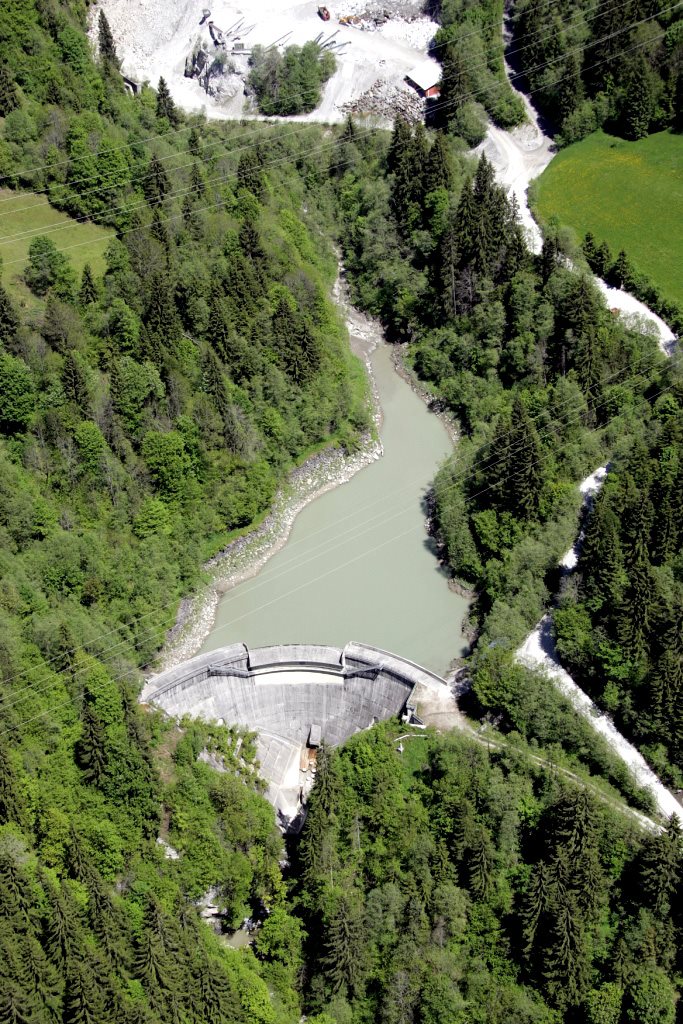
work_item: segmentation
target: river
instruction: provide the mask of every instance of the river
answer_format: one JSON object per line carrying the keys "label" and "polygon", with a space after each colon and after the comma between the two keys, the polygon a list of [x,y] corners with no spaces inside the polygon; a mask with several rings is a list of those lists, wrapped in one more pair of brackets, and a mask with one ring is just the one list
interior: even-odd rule
{"label": "river", "polygon": [[[238,640],[252,646],[286,642],[316,642],[343,646],[349,640],[363,641],[396,653],[443,675],[454,659],[466,651],[461,622],[467,611],[467,601],[452,591],[431,547],[422,502],[437,468],[453,449],[447,428],[393,368],[390,347],[379,340],[369,354],[382,417],[380,432],[384,456],[358,472],[351,480],[311,502],[297,516],[286,544],[267,562],[258,575],[238,585],[220,599],[212,629],[200,649],[203,653]],[[355,337],[355,348],[367,343],[367,339]]]}

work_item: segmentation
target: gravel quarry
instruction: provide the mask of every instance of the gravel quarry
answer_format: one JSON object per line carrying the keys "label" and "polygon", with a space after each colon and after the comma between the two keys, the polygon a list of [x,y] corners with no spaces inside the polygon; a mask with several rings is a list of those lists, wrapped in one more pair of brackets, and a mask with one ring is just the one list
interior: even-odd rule
{"label": "gravel quarry", "polygon": [[[92,38],[96,41],[98,12],[103,10],[110,24],[125,75],[137,84],[146,81],[155,86],[160,76],[164,76],[175,102],[190,111],[203,110],[208,118],[259,117],[252,99],[244,94],[249,54],[254,45],[285,47],[303,44],[320,36],[320,43],[329,46],[337,60],[337,71],[326,84],[320,106],[311,113],[286,119],[332,123],[343,121],[349,111],[369,114],[377,124],[389,124],[396,110],[415,109],[418,117],[423,113],[422,101],[404,79],[409,70],[427,60],[427,48],[439,26],[421,13],[421,4],[412,0],[346,0],[328,8],[331,18],[323,22],[315,2],[292,4],[286,0],[270,0],[250,5],[208,0],[170,0],[162,5],[156,0],[103,0],[92,8]],[[201,84],[197,77],[186,77],[186,62],[203,49],[199,62],[205,68],[219,55],[225,70]],[[434,61],[435,81],[439,76],[439,65]],[[339,18],[354,19],[350,24],[340,24]]]}

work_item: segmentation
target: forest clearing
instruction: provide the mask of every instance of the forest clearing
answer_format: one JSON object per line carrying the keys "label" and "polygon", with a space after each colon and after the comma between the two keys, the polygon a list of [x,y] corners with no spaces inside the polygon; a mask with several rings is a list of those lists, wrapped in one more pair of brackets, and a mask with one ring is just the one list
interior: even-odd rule
{"label": "forest clearing", "polygon": [[100,274],[105,270],[104,252],[113,233],[89,221],[75,219],[57,210],[46,201],[45,196],[26,191],[0,189],[0,270],[3,284],[16,296],[17,300],[31,304],[36,301],[20,277],[28,260],[29,247],[33,238],[42,235],[49,237],[59,252],[65,253],[79,278],[87,262],[96,274]]}

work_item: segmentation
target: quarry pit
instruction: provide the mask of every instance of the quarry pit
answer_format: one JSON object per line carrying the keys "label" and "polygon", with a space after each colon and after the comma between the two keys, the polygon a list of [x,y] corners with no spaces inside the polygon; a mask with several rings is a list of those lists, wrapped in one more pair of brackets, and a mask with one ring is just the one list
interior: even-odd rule
{"label": "quarry pit", "polygon": [[146,81],[156,88],[159,77],[164,76],[174,100],[187,111],[203,111],[208,118],[238,119],[260,117],[246,87],[251,49],[256,45],[283,50],[317,39],[336,56],[337,70],[326,84],[320,105],[310,113],[286,118],[295,121],[342,122],[349,112],[369,116],[376,124],[390,124],[397,111],[416,121],[423,118],[424,101],[405,78],[417,67],[438,82],[440,70],[438,63],[428,56],[428,46],[440,26],[423,14],[420,0],[343,0],[328,7],[330,19],[322,21],[316,3],[293,3],[289,0],[263,0],[249,5],[217,0],[168,0],[163,5],[154,0],[101,0],[90,9],[91,38],[96,46],[98,13],[103,10],[110,25],[126,81],[135,89]]}

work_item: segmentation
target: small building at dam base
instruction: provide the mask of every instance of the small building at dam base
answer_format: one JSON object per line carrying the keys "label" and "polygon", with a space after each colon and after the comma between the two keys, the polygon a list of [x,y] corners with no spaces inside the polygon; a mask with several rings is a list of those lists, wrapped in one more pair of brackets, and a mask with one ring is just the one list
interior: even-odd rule
{"label": "small building at dam base", "polygon": [[239,643],[204,654],[148,679],[139,699],[156,706],[175,718],[190,716],[227,725],[237,725],[258,732],[257,746],[261,776],[269,783],[266,795],[275,808],[281,828],[294,831],[302,821],[304,801],[315,776],[315,751],[323,740],[332,747],[380,721],[397,715],[414,724],[421,724],[415,710],[419,694],[425,693],[440,702],[452,699],[448,685],[441,677],[407,660],[366,644],[350,642],[344,648],[298,644],[251,648]]}

